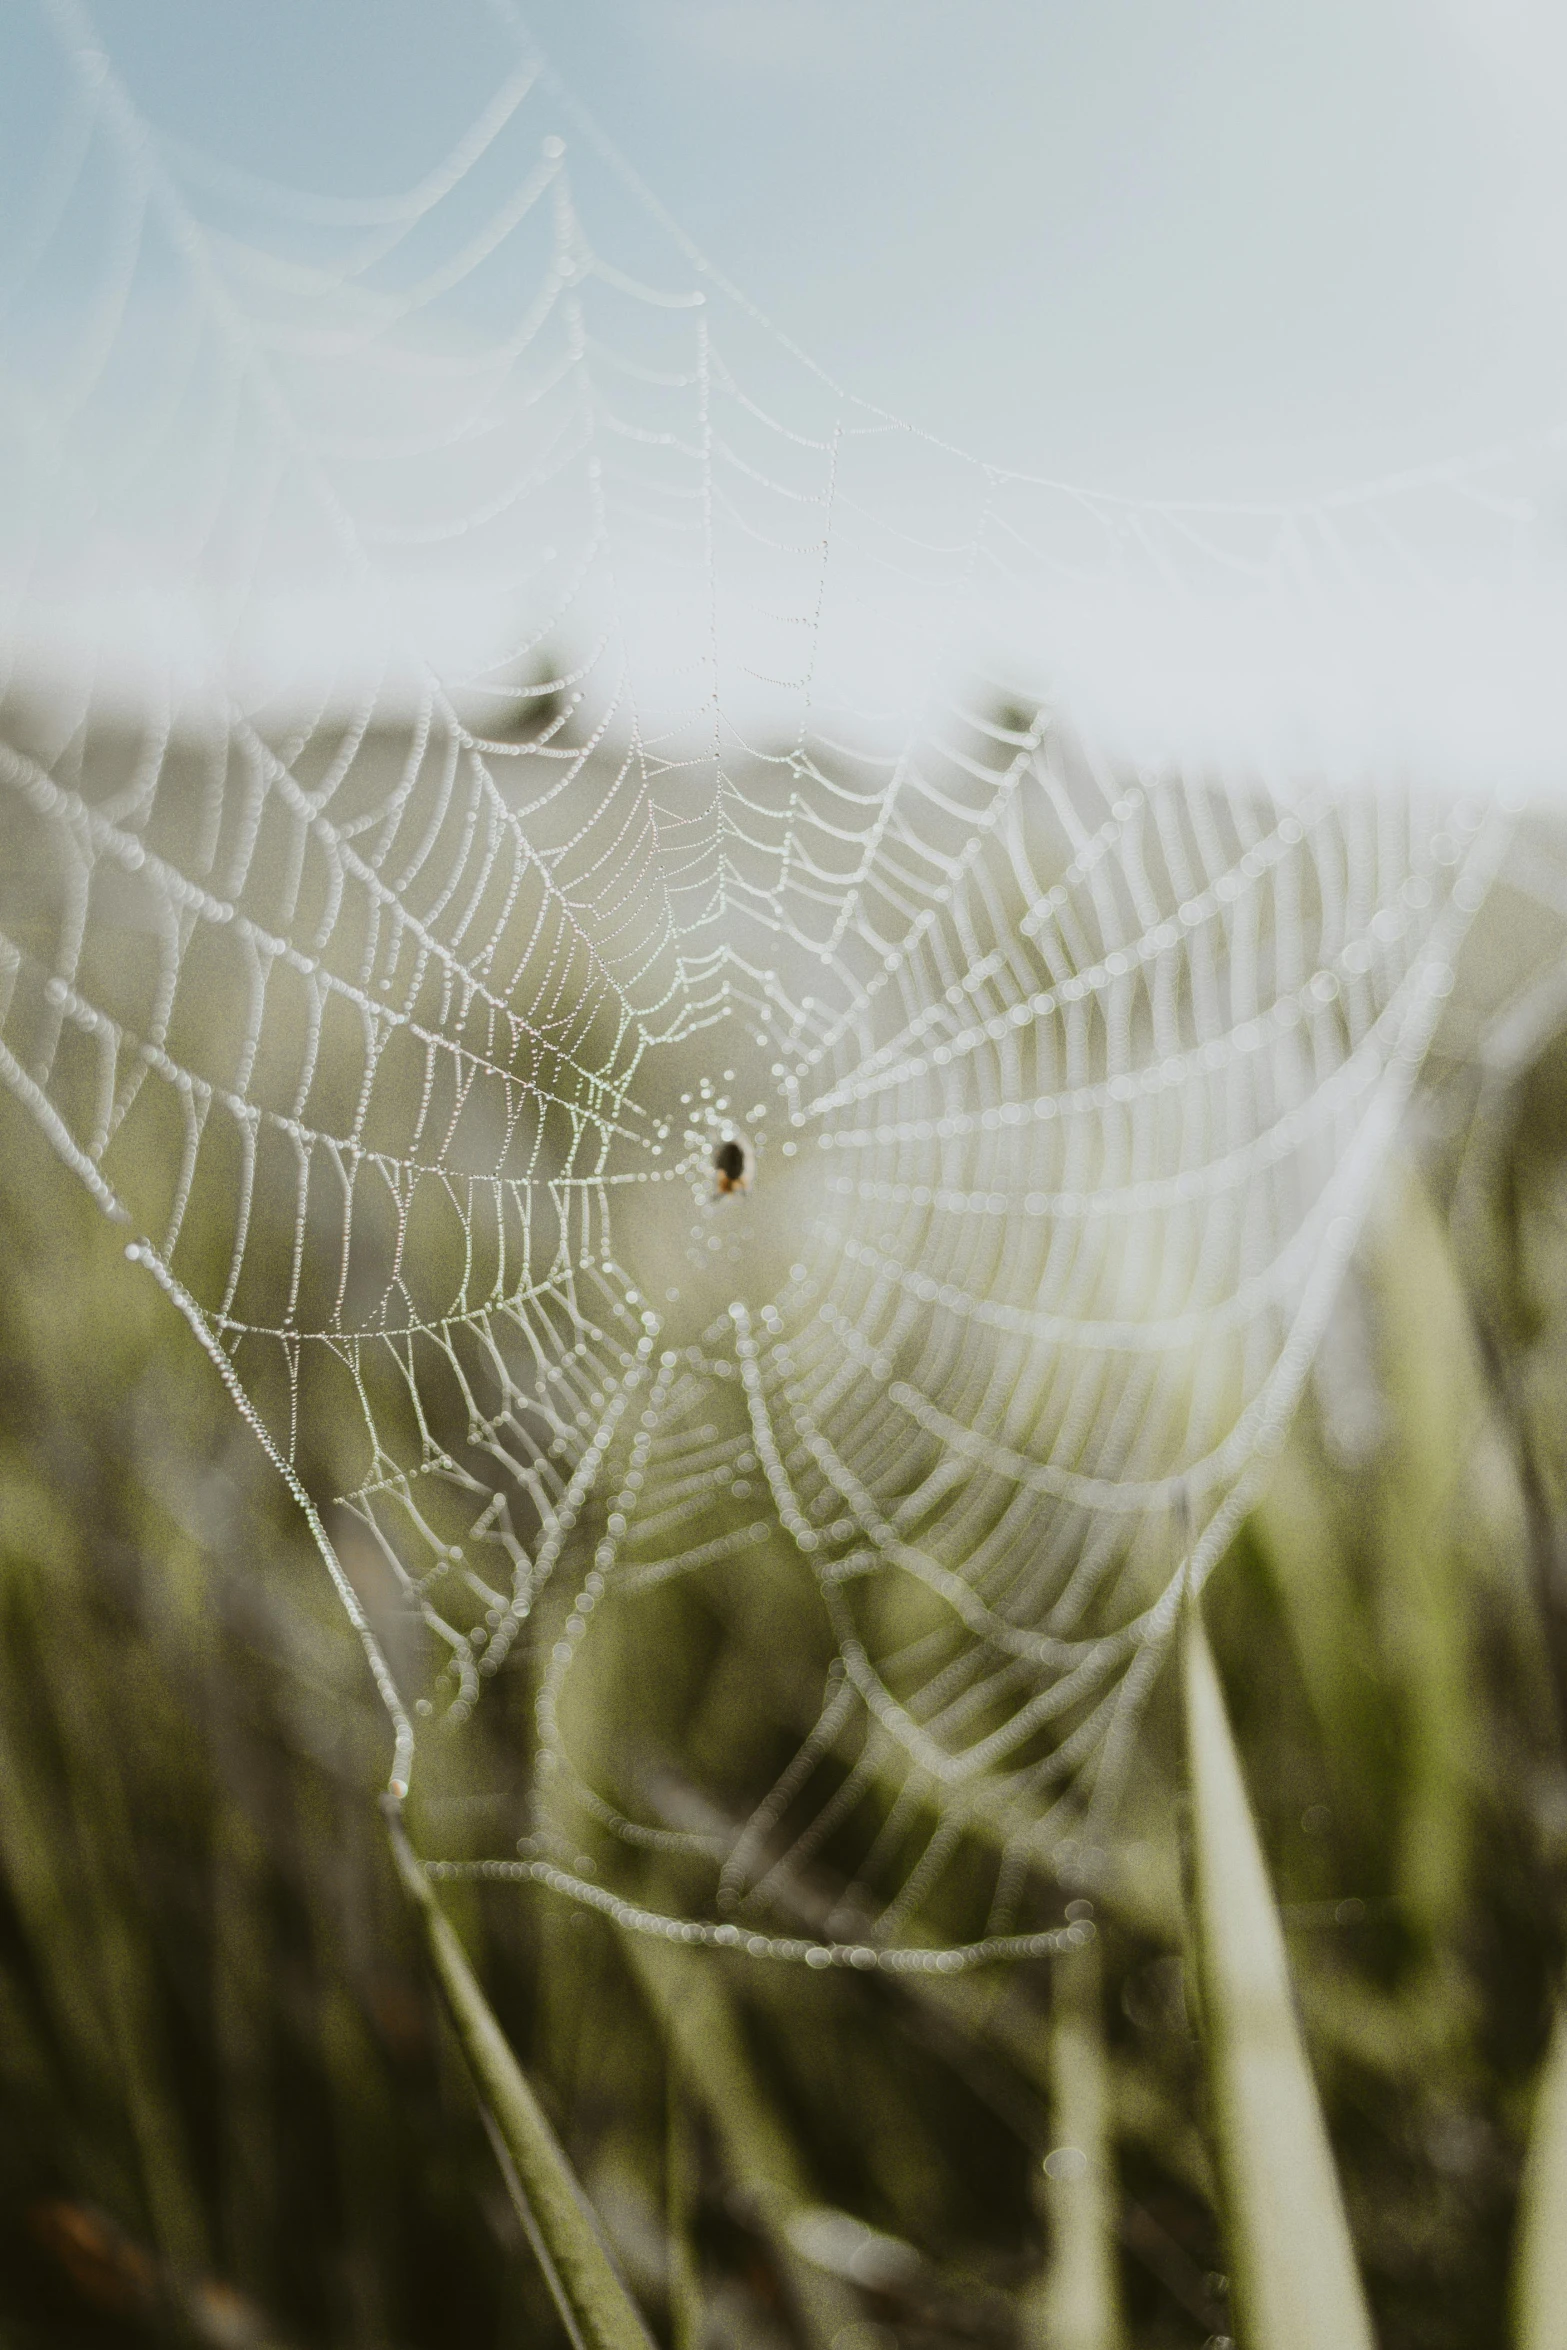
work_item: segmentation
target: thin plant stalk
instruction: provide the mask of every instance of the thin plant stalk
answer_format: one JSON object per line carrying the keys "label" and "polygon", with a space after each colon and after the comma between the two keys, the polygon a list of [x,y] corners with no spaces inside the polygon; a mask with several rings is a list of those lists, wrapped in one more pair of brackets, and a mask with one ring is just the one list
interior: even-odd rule
{"label": "thin plant stalk", "polygon": [[1539,2083],[1521,2192],[1518,2239],[1513,2282],[1514,2322],[1517,2350],[1567,2350],[1567,2010],[1559,2009]]}
{"label": "thin plant stalk", "polygon": [[667,2060],[665,2186],[669,2316],[672,2350],[700,2350],[703,2331],[703,2296],[693,2233],[697,2193],[696,2117],[678,2057],[671,2051]]}
{"label": "thin plant stalk", "polygon": [[1297,2019],[1283,1935],[1197,1601],[1189,1596],[1184,1610],[1182,1665],[1192,1816],[1193,1935],[1232,2289],[1242,2350],[1372,2350],[1373,2337],[1324,2122]]}
{"label": "thin plant stalk", "polygon": [[853,2290],[802,2253],[794,2239],[794,2225],[819,2204],[789,2128],[757,2078],[732,2004],[711,1954],[692,1954],[643,1937],[627,1936],[626,1950],[666,2041],[708,2113],[732,2176],[747,2194],[787,2279],[806,2338],[827,2347],[860,2317],[859,2299]]}
{"label": "thin plant stalk", "polygon": [[476,2087],[484,2118],[504,2178],[574,2350],[652,2350],[651,2338],[611,2260],[583,2192],[496,2019],[452,1925],[441,1910],[428,1877],[411,1846],[395,1799],[387,1798],[384,1806],[396,1866],[415,1912],[445,2005]]}
{"label": "thin plant stalk", "polygon": [[1025,2341],[1039,2350],[1123,2350],[1125,2335],[1120,2304],[1116,2231],[1116,2200],[1109,2072],[1103,2036],[1101,1952],[1096,1937],[1054,1959],[1051,2064],[1054,2145],[1042,2164],[1041,2198],[1049,2233],[1049,2258],[1045,2276],[1025,2311]]}

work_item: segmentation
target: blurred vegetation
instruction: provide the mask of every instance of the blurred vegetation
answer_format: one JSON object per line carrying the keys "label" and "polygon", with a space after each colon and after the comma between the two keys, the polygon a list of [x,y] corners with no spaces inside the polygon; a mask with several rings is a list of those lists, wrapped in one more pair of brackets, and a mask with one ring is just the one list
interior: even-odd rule
{"label": "blurred vegetation", "polygon": [[[14,2345],[545,2345],[565,2340],[518,2226],[427,1974],[374,1801],[388,1747],[358,1651],[289,1503],[185,1329],[18,1107],[0,1098],[0,2335]],[[1285,1455],[1207,1600],[1207,1623],[1285,1922],[1301,2008],[1380,2341],[1392,2350],[1504,2341],[1519,2181],[1562,1961],[1567,1850],[1567,1042],[1494,1096],[1435,1095],[1383,1194]],[[1174,1675],[1156,1691],[1111,1850],[1081,1853],[1067,1894],[1099,1927],[1088,1949],[1048,1963],[936,1981],[793,1969],[637,1941],[537,1890],[447,1885],[441,1895],[658,2335],[671,2344],[925,2350],[949,2345],[1196,2346],[1231,2331],[1182,1884],[1184,1770]],[[740,1618],[710,1626],[705,1704],[756,1705]]]}

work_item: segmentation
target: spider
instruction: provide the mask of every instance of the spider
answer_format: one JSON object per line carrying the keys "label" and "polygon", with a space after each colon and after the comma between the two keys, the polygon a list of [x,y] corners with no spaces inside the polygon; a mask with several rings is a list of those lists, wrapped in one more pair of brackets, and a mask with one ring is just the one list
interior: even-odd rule
{"label": "spider", "polygon": [[717,1146],[712,1163],[716,1181],[716,1191],[720,1196],[749,1189],[750,1167],[747,1151],[741,1142],[733,1138],[727,1138]]}

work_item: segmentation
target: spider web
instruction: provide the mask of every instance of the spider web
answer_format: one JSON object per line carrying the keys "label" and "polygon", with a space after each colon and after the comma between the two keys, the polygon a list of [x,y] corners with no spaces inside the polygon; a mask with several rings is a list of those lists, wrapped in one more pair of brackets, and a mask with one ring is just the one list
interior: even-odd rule
{"label": "spider web", "polygon": [[[1050,1888],[1108,1805],[1188,1571],[1200,1581],[1235,1531],[1286,1423],[1506,831],[1482,793],[1403,781],[1346,700],[1336,654],[1440,539],[1507,569],[1530,525],[1511,453],[1292,508],[1137,505],[976,463],[844,393],[783,342],[623,177],[505,9],[492,11],[472,128],[402,196],[353,201],[272,187],[152,131],[72,0],[56,0],[48,140],[3,258],[15,367],[5,377],[0,1067],[187,1317],[298,1495],[366,1649],[394,1731],[393,1789],[428,1786],[438,1866],[549,1884],[632,1925],[818,1963],[942,1968],[1054,1943]],[[1321,723],[1313,739],[1179,742],[1215,614],[1256,673],[1292,646]],[[1121,615],[1108,690],[1079,657]],[[748,1185],[721,1197],[714,1152],[737,1139]]]}

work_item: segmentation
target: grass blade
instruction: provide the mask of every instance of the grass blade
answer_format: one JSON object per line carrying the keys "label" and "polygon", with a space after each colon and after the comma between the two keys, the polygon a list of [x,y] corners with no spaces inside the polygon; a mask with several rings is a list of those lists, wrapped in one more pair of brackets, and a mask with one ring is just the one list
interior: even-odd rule
{"label": "grass blade", "polygon": [[694,1954],[661,1942],[628,1935],[625,1951],[688,2085],[706,2107],[733,2178],[746,2194],[784,2272],[804,2339],[826,2350],[860,2318],[859,2293],[819,2266],[795,2241],[797,2227],[820,2203],[790,2129],[755,2075],[739,2020],[711,1954]]}
{"label": "grass blade", "polygon": [[668,2275],[669,2326],[672,2350],[700,2350],[704,2328],[702,2284],[693,2236],[698,2184],[698,2153],[695,2141],[695,2117],[678,2058],[670,2051],[666,2060],[665,2189]]}
{"label": "grass blade", "polygon": [[1194,1923],[1204,2031],[1234,2303],[1244,2350],[1370,2350],[1373,2340],[1332,2157],[1295,2010],[1282,1933],[1213,1662],[1195,1600],[1187,1601],[1183,1630],[1183,1679],[1192,1808]]}
{"label": "grass blade", "polygon": [[1515,2336],[1519,2350],[1567,2350],[1567,2008],[1558,2013],[1539,2084],[1522,2186],[1514,2283]]}
{"label": "grass blade", "polygon": [[651,2338],[613,2266],[578,2182],[486,1999],[453,1927],[440,1909],[427,1876],[409,1842],[397,1805],[389,1798],[385,1811],[398,1872],[413,1904],[446,2006],[476,2085],[501,2168],[575,2350],[652,2350]]}
{"label": "grass blade", "polygon": [[1096,1938],[1054,1960],[1051,2059],[1054,2148],[1044,2157],[1043,2197],[1050,2242],[1049,2264],[1040,2290],[1025,2310],[1024,2340],[1045,2350],[1122,2350],[1125,2338],[1119,2302],[1116,2221],[1116,2189],[1110,2121],[1110,2086],[1101,2012],[1103,1992],[1099,1946]]}

